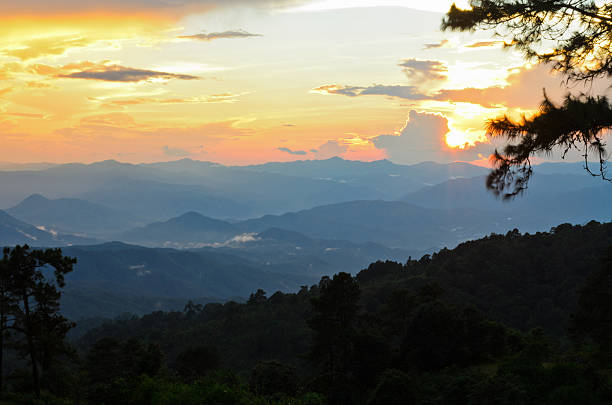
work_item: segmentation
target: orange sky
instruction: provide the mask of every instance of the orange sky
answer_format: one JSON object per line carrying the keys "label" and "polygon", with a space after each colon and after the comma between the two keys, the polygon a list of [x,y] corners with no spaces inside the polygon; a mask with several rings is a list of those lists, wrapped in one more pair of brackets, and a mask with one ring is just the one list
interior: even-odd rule
{"label": "orange sky", "polygon": [[451,2],[433,0],[424,11],[422,2],[381,0],[376,8],[361,0],[296,1],[181,0],[171,7],[161,0],[91,1],[35,0],[7,5],[0,19],[0,161],[88,162],[106,159],[141,162],[189,158],[232,164],[337,157],[366,160],[388,158],[399,163],[485,159],[493,148],[484,135],[483,121],[506,113],[517,115],[535,111],[544,86],[551,95],[561,97],[560,78],[550,76],[546,68],[525,65],[520,55],[505,50],[487,33],[470,34],[439,33],[442,12]]}

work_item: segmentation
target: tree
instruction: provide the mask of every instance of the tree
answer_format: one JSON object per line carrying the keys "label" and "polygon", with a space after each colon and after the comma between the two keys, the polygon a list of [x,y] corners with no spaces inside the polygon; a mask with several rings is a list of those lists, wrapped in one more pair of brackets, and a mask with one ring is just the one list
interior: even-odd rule
{"label": "tree", "polygon": [[177,358],[175,367],[181,376],[190,381],[205,375],[209,372],[218,368],[221,362],[220,357],[216,349],[213,347],[202,345],[190,347],[180,353]]}
{"label": "tree", "polygon": [[294,396],[298,393],[299,387],[299,377],[294,367],[275,361],[265,361],[257,365],[252,371],[249,380],[249,386],[251,390],[258,395],[266,395],[283,394],[289,396]]}
{"label": "tree", "polygon": [[354,340],[356,335],[355,324],[357,316],[360,293],[359,286],[356,281],[350,274],[342,272],[330,278],[326,276],[322,278],[319,284],[319,295],[311,300],[314,313],[308,323],[314,333],[311,350],[311,358],[320,362],[326,372],[329,394],[332,403],[351,403],[347,400],[348,394],[345,385],[350,376],[351,369],[354,352]]}
{"label": "tree", "polygon": [[[563,73],[569,82],[592,82],[595,78],[612,76],[612,3],[589,0],[470,0],[471,9],[461,10],[453,4],[442,23],[442,30],[472,31],[478,29],[494,30],[496,35],[510,39],[504,46],[517,49],[523,53],[526,59],[548,64],[556,71]],[[487,178],[487,187],[496,194],[509,199],[526,189],[532,173],[531,159],[535,154],[548,153],[559,147],[563,152],[563,158],[571,149],[581,150],[588,173],[612,182],[606,173],[607,153],[603,137],[612,126],[612,107],[606,97],[581,94],[577,96],[568,94],[560,105],[556,105],[544,94],[544,99],[538,113],[528,119],[525,115],[519,123],[506,116],[487,122],[487,131],[490,135],[506,138],[510,143],[500,152],[496,150],[492,157],[494,168]],[[592,170],[588,160],[594,155],[599,160],[598,168]]]}
{"label": "tree", "polygon": [[[59,289],[65,287],[64,276],[72,270],[77,259],[63,256],[60,249],[33,250],[27,245],[4,249],[1,267],[6,279],[7,293],[17,304],[11,307],[14,318],[10,328],[24,335],[26,341],[22,348],[29,357],[31,362],[33,383],[36,394],[40,397],[40,376],[39,364],[45,369],[49,367],[52,359],[63,346],[63,341],[67,332],[73,325],[59,313],[59,300],[61,296]],[[52,277],[44,276],[53,268]]]}
{"label": "tree", "polygon": [[590,339],[605,352],[612,350],[612,247],[610,247],[600,269],[592,274],[581,289],[578,301],[578,306],[575,313],[572,315],[570,325],[570,333],[579,340]]}
{"label": "tree", "polygon": [[6,250],[3,258],[0,262],[0,393],[3,389],[3,377],[4,351],[6,338],[8,338],[14,318],[13,317],[17,309],[18,298],[11,292],[11,280],[9,267],[7,265]]}

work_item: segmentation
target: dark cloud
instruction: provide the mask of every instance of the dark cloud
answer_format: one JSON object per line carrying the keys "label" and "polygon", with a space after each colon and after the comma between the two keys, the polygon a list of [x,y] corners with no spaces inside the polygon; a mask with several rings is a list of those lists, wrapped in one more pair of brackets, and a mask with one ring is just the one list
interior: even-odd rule
{"label": "dark cloud", "polygon": [[[409,100],[430,100],[450,102],[461,102],[477,104],[489,108],[497,107],[522,108],[537,108],[542,99],[543,89],[552,100],[560,100],[567,90],[560,76],[551,74],[547,66],[543,65],[538,65],[532,68],[524,67],[513,69],[506,79],[508,85],[501,85],[482,88],[442,89],[432,93],[424,94],[419,91],[416,86],[396,85],[375,85],[367,87],[332,85],[322,86],[311,91],[326,94],[339,94],[354,97],[365,95],[381,95]],[[608,94],[612,93],[606,80],[601,80],[584,87],[577,86],[571,90],[575,93]]]}
{"label": "dark cloud", "polygon": [[374,85],[363,89],[358,95],[383,95],[405,99],[414,100],[422,100],[428,98],[427,96],[422,94],[418,90],[415,86],[391,85]]}
{"label": "dark cloud", "polygon": [[427,49],[425,50],[431,49],[442,48],[448,45],[449,44],[449,40],[445,39],[437,43],[427,43],[423,45],[423,49]]}
{"label": "dark cloud", "polygon": [[434,80],[442,80],[446,79],[446,75],[448,70],[446,65],[442,61],[428,60],[406,59],[399,64],[403,69],[404,73],[411,79],[415,81]]}
{"label": "dark cloud", "polygon": [[465,47],[470,48],[490,47],[496,46],[502,44],[504,44],[504,41],[480,41],[465,46]]}
{"label": "dark cloud", "polygon": [[430,97],[420,93],[416,86],[390,85],[373,85],[368,87],[333,85],[325,85],[312,90],[312,92],[324,94],[337,94],[351,97],[355,97],[363,95],[385,95],[391,97],[396,97],[404,99],[417,100],[422,100]]}
{"label": "dark cloud", "polygon": [[242,38],[259,37],[263,35],[257,34],[253,34],[243,30],[231,30],[229,31],[206,33],[205,32],[198,34],[182,36],[179,36],[179,38],[196,40],[203,41],[210,41],[218,39],[233,39]]}
{"label": "dark cloud", "polygon": [[116,65],[103,65],[95,68],[74,72],[67,74],[61,74],[56,77],[63,78],[71,78],[97,80],[116,82],[137,82],[155,79],[163,79],[167,80],[171,79],[190,80],[200,79],[199,77],[190,75],[180,74],[133,68]]}
{"label": "dark cloud", "polygon": [[372,139],[376,147],[385,151],[389,159],[397,163],[410,164],[426,161],[448,162],[460,160],[467,161],[477,159],[483,156],[488,156],[492,151],[491,145],[480,143],[473,147],[464,149],[450,148],[446,145],[446,135],[449,131],[448,121],[444,116],[410,111],[408,120],[399,135],[382,135]]}
{"label": "dark cloud", "polygon": [[351,97],[355,97],[361,94],[362,91],[366,89],[366,87],[352,86],[347,86],[337,85],[327,85],[321,86],[312,90],[312,92],[324,94],[336,94],[343,95]]}
{"label": "dark cloud", "polygon": [[306,151],[300,150],[292,150],[288,148],[284,147],[278,147],[277,150],[293,155],[306,155],[307,153]]}
{"label": "dark cloud", "polygon": [[167,145],[163,147],[163,151],[165,155],[175,157],[187,157],[191,155],[191,153],[186,150],[179,148],[168,147]]}

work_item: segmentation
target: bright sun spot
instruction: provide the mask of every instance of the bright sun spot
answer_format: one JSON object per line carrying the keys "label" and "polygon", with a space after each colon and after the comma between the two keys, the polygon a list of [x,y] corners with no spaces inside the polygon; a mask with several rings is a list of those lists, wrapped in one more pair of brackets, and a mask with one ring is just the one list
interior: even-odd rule
{"label": "bright sun spot", "polygon": [[478,143],[487,141],[485,136],[480,133],[470,131],[466,131],[451,129],[445,136],[445,141],[448,147],[452,148],[461,149],[465,149],[474,146]]}
{"label": "bright sun spot", "polygon": [[460,131],[451,131],[446,134],[445,142],[449,147],[454,148],[464,149],[469,142],[467,138],[465,133]]}

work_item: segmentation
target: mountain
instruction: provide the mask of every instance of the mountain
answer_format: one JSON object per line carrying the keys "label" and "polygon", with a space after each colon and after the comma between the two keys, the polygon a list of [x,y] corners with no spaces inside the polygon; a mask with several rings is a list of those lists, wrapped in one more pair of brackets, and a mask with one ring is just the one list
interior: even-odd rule
{"label": "mountain", "polygon": [[[422,252],[451,245],[496,231],[506,231],[508,227],[506,218],[495,213],[462,208],[453,210],[435,210],[397,201],[369,201],[363,200],[327,205],[281,215],[268,215],[258,218],[231,223],[204,217],[196,213],[191,213],[163,222],[155,223],[117,235],[116,239],[128,242],[160,247],[196,247],[209,244],[221,246],[232,242],[233,237],[240,243],[245,237],[250,244],[254,235],[276,228],[285,232],[290,231],[298,233],[308,238],[351,242],[356,243],[376,243],[392,248],[399,248],[413,252]],[[295,238],[297,234],[285,234],[284,236]]]}
{"label": "mountain", "polygon": [[442,164],[431,162],[425,162],[413,165],[400,165],[387,160],[368,162],[346,160],[336,157],[324,160],[310,160],[287,162],[273,162],[260,165],[246,166],[247,169],[260,172],[281,174],[316,179],[326,179],[355,186],[372,188],[377,192],[369,198],[395,199],[408,191],[418,189],[429,184],[436,184],[449,179],[484,175],[488,169],[466,163],[458,162],[447,164]]}
{"label": "mountain", "polygon": [[78,198],[96,202],[112,208],[137,214],[150,220],[168,219],[190,211],[196,211],[208,216],[217,217],[230,217],[244,215],[250,215],[254,209],[245,203],[221,196],[215,191],[203,186],[172,183],[148,180],[136,180],[125,178],[100,184],[88,191],[78,194]]}
{"label": "mountain", "polygon": [[51,163],[42,162],[38,163],[20,163],[4,162],[0,162],[0,171],[22,171],[33,170],[31,171],[43,170],[57,166],[57,164]]}
{"label": "mountain", "polygon": [[33,194],[15,206],[5,211],[21,220],[51,229],[69,232],[99,236],[105,235],[132,228],[144,222],[129,213],[116,210],[91,202],[74,198],[48,199],[39,194]]}
{"label": "mountain", "polygon": [[515,226],[523,231],[531,231],[547,229],[561,222],[583,223],[593,220],[609,221],[612,217],[612,212],[608,202],[612,200],[612,184],[581,174],[541,174],[536,172],[527,190],[521,196],[509,201],[502,201],[486,190],[484,177],[452,180],[405,195],[402,201],[412,204],[444,210],[461,209],[467,208],[497,212],[501,215],[508,217]]}
{"label": "mountain", "polygon": [[50,199],[67,198],[82,199],[153,221],[177,216],[189,211],[196,211],[206,216],[220,218],[246,218],[268,214],[279,214],[290,211],[297,211],[323,205],[356,200],[397,199],[407,192],[414,191],[428,184],[434,184],[454,178],[486,174],[486,169],[465,163],[439,164],[429,162],[408,166],[394,164],[386,160],[371,162],[350,161],[336,158],[326,160],[268,164],[255,166],[224,166],[219,164],[185,159],[177,161],[134,165],[111,160],[89,164],[63,164],[40,170],[0,171],[0,207],[11,207],[33,194],[41,194]]}
{"label": "mountain", "polygon": [[222,218],[246,218],[267,213],[279,213],[307,208],[317,205],[363,198],[376,198],[376,191],[367,187],[358,187],[330,180],[303,178],[271,173],[261,173],[243,168],[212,165],[205,162],[190,162],[189,170],[176,167],[185,164],[133,165],[110,161],[91,164],[67,164],[40,171],[10,171],[0,172],[0,206],[10,207],[32,194],[42,194],[52,199],[69,197],[82,199],[152,220],[167,219],[193,210],[207,216]]}
{"label": "mountain", "polygon": [[310,278],[272,273],[260,270],[251,261],[228,254],[205,251],[200,252],[158,248],[154,249],[114,242],[100,245],[71,247],[63,249],[64,255],[74,257],[78,260],[74,271],[67,276],[67,283],[87,283],[117,293],[125,293],[173,298],[214,297],[223,298],[248,295],[257,285],[272,291],[294,289]]}
{"label": "mountain", "polygon": [[275,216],[269,215],[235,224],[246,232],[260,232],[274,227],[301,233],[312,238],[346,240],[356,243],[374,242],[390,247],[417,251],[430,250],[447,246],[453,246],[462,241],[475,238],[496,231],[503,231],[507,229],[506,219],[496,213],[466,208],[450,210],[440,210],[430,209],[398,201],[354,201],[317,207],[307,210]]}
{"label": "mountain", "polygon": [[392,260],[405,261],[411,256],[416,257],[426,253],[421,251],[388,248],[382,245],[374,243],[355,243],[344,240],[328,240],[311,238],[297,232],[276,228],[271,228],[263,232],[248,234],[234,238],[219,246],[202,248],[201,251],[222,252],[244,258],[257,263],[268,271],[285,274],[285,273],[306,274],[320,276],[337,273],[343,271],[351,273],[363,268],[373,261],[380,260]]}
{"label": "mountain", "polygon": [[26,244],[39,247],[64,246],[75,244],[85,244],[96,243],[96,240],[68,234],[58,233],[52,230],[47,230],[43,227],[39,228],[17,219],[10,215],[4,211],[0,210],[0,246],[11,246],[19,244]]}
{"label": "mountain", "polygon": [[189,212],[164,222],[156,222],[143,227],[130,230],[116,236],[115,239],[147,246],[156,246],[177,247],[181,248],[188,247],[197,247],[204,244],[221,243],[241,233],[235,226],[227,222],[206,217],[196,212]]}
{"label": "mountain", "polygon": [[[375,262],[352,278],[345,274],[337,274],[310,288],[305,286],[291,293],[256,293],[245,303],[210,304],[169,313],[158,312],[140,317],[127,317],[109,322],[83,335],[76,347],[91,347],[105,337],[121,342],[140,340],[156,344],[178,371],[184,363],[177,361],[196,344],[218,354],[222,368],[256,375],[265,363],[270,369],[264,375],[274,381],[290,381],[276,378],[282,372],[289,375],[289,364],[304,373],[303,387],[310,387],[314,374],[327,372],[318,362],[304,362],[304,354],[323,341],[322,356],[327,356],[330,344],[350,345],[355,349],[348,352],[336,351],[358,375],[350,380],[358,394],[344,403],[402,404],[407,403],[534,403],[549,404],[586,402],[603,404],[609,393],[609,362],[603,361],[606,351],[605,343],[609,333],[600,329],[608,314],[610,286],[608,282],[595,289],[595,298],[581,291],[585,282],[593,289],[594,280],[611,280],[604,275],[609,271],[612,224],[590,223],[584,226],[559,225],[548,232],[524,234],[514,231],[464,243],[451,250],[444,249],[431,255],[401,263]],[[599,309],[583,323],[576,322],[575,335],[596,338],[570,344],[570,320],[586,308]],[[106,340],[96,345],[100,362],[112,352]],[[125,356],[125,350],[108,362],[108,369]],[[344,379],[340,388],[343,395],[351,386]],[[380,395],[375,399],[363,386]],[[311,319],[324,320],[318,325]]]}

